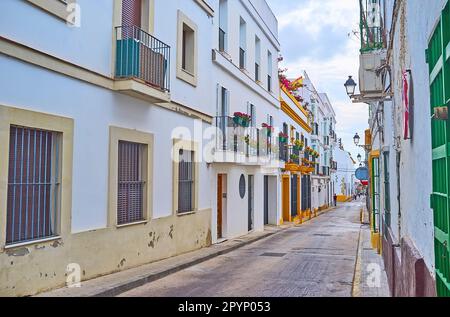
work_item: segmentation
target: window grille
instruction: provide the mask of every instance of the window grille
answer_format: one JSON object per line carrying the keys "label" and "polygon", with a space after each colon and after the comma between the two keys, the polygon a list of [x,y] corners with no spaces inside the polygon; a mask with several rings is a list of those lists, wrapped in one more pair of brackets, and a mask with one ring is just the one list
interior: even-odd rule
{"label": "window grille", "polygon": [[143,171],[144,171],[144,154],[146,149],[146,145],[131,142],[119,141],[118,154],[118,185],[117,218],[117,224],[122,225],[145,220],[143,211],[144,207],[144,192],[146,181]]}
{"label": "window grille", "polygon": [[10,126],[10,144],[8,178],[7,217],[6,244],[14,244],[48,238],[57,235],[57,224],[60,208],[59,204],[60,188],[60,134],[55,132],[16,126]]}
{"label": "window grille", "polygon": [[194,180],[195,175],[194,158],[194,151],[180,150],[179,156],[178,187],[178,213],[183,213],[190,212],[194,210]]}

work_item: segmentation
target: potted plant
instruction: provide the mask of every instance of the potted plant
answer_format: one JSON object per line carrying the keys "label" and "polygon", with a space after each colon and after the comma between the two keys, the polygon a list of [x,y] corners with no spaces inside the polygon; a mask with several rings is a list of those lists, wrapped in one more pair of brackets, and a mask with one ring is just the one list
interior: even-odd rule
{"label": "potted plant", "polygon": [[242,126],[245,127],[249,127],[251,119],[251,116],[247,114],[243,114],[242,119]]}
{"label": "potted plant", "polygon": [[295,161],[299,159],[299,156],[295,154],[291,154],[290,157],[291,161]]}
{"label": "potted plant", "polygon": [[265,128],[268,137],[271,137],[273,129],[273,127],[268,124],[264,123],[263,122],[262,127],[264,130]]}
{"label": "potted plant", "polygon": [[301,140],[296,140],[294,144],[294,150],[298,151],[302,151],[304,146],[304,142],[300,141]]}
{"label": "potted plant", "polygon": [[238,126],[241,126],[242,124],[242,113],[240,112],[235,112],[234,115],[233,119],[234,123]]}
{"label": "potted plant", "polygon": [[288,135],[282,132],[280,132],[279,135],[279,139],[280,143],[286,143],[288,140]]}
{"label": "potted plant", "polygon": [[247,114],[239,112],[235,112],[234,115],[233,119],[234,123],[238,126],[247,127],[249,126],[249,122],[251,121],[251,117]]}

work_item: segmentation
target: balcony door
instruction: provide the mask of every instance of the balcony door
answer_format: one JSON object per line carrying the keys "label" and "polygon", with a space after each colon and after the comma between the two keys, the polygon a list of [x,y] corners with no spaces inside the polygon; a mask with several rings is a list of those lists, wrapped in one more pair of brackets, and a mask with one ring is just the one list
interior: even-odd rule
{"label": "balcony door", "polygon": [[169,47],[152,36],[153,28],[153,17],[154,13],[153,0],[122,0],[121,4],[120,31],[117,32],[118,40],[117,46],[118,70],[118,77],[133,77],[141,79],[147,84],[160,89],[168,89],[168,84],[166,75],[170,51]]}
{"label": "balcony door", "polygon": [[143,1],[141,0],[122,0],[122,26],[131,27],[136,27],[141,28],[142,26],[141,21],[142,23],[142,15],[143,9],[142,4],[143,6]]}

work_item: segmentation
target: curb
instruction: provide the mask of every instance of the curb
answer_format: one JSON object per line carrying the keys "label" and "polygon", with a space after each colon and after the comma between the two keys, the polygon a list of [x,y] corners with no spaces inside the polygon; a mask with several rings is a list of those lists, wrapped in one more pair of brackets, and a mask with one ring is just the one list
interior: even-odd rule
{"label": "curb", "polygon": [[277,231],[267,233],[249,240],[241,242],[228,248],[218,251],[182,264],[167,269],[157,273],[149,273],[148,275],[140,277],[134,280],[130,280],[93,294],[86,295],[86,297],[113,297],[146,284],[158,280],[175,273],[198,264],[202,263],[218,256],[226,254],[250,244],[254,243],[258,241],[289,229],[288,227]]}
{"label": "curb", "polygon": [[359,231],[358,238],[358,245],[356,255],[355,267],[352,285],[351,297],[361,297],[361,289],[360,287],[362,279],[362,272],[361,268],[362,258],[362,226],[361,226]]}

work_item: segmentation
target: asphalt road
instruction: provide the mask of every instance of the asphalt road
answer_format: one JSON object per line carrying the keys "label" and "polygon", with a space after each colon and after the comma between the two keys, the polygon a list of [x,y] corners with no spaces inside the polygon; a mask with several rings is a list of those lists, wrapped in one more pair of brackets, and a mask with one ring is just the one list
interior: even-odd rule
{"label": "asphalt road", "polygon": [[360,228],[359,217],[360,203],[347,203],[300,226],[291,228],[265,239],[232,252],[184,270],[164,278],[119,295],[129,297],[250,297],[305,297],[328,296],[351,297]]}

